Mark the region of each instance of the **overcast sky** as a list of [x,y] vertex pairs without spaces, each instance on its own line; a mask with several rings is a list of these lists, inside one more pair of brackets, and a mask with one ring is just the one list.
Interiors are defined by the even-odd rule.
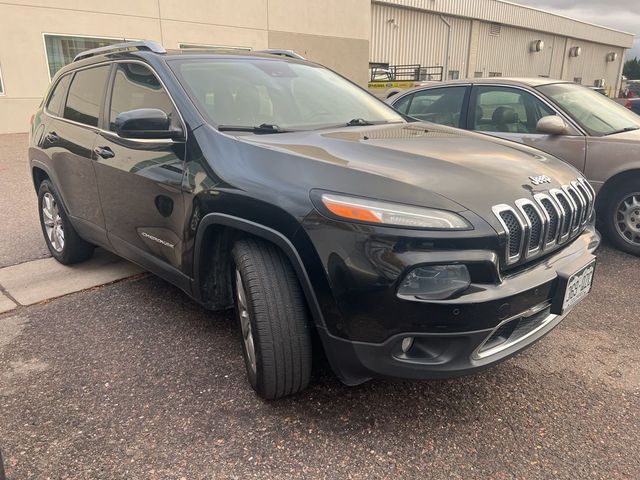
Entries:
[[531,6],[592,23],[636,34],[636,36],[633,49],[627,51],[626,58],[640,57],[640,6],[638,0],[520,0],[510,0],[516,3]]

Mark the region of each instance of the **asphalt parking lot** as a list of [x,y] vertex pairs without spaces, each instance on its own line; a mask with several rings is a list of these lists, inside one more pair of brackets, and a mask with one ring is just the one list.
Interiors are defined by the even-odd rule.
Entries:
[[[612,479],[640,477],[640,357],[638,325],[640,259],[618,252],[605,245],[600,251],[593,292],[551,334],[521,355],[479,375],[444,381],[414,382],[376,380],[357,387],[345,387],[325,369],[318,369],[309,389],[300,395],[275,402],[260,401],[245,381],[238,333],[229,313],[213,314],[200,308],[174,287],[151,275],[138,276],[0,314],[0,445],[9,479],[74,479],[373,478]],[[0,267],[36,260],[47,254],[36,219],[35,196],[26,169],[26,135],[0,135]]]

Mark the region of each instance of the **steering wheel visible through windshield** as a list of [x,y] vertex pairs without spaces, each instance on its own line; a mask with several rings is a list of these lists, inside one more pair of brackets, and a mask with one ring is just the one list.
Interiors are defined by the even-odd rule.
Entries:
[[600,136],[609,135],[626,131],[640,129],[640,117],[634,113],[601,94],[580,85],[569,83],[558,83],[540,86],[536,89],[548,97],[568,114],[588,133],[593,136]]
[[306,130],[346,124],[354,119],[360,121],[352,124],[404,122],[404,118],[387,105],[333,72],[320,66],[304,63],[291,62],[276,58],[189,58],[169,62],[201,113],[214,125],[221,126],[257,127],[263,125],[275,126],[284,130]]

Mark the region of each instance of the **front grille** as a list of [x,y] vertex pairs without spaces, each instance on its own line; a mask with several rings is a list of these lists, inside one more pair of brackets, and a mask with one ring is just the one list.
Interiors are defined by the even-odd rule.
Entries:
[[520,225],[517,217],[515,213],[508,210],[506,210],[500,213],[508,231],[510,232],[508,246],[509,256],[519,255],[518,254],[520,250],[523,230]]
[[576,237],[583,229],[592,214],[595,195],[586,181],[581,178],[557,189],[552,189],[547,193],[538,193],[533,196],[533,200],[524,198],[515,201],[515,206],[504,204],[494,206],[493,210],[504,229],[506,239],[505,246],[505,262],[507,266],[518,263],[525,259],[530,259],[547,252],[556,247],[563,244]]
[[550,308],[547,303],[535,309],[535,313],[525,313],[518,317],[506,321],[493,331],[492,333],[477,351],[476,356],[481,358],[497,353],[526,338],[541,328],[556,317],[550,313]]

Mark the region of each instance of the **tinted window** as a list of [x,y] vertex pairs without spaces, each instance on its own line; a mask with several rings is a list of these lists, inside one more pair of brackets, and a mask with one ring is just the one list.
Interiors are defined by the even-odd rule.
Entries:
[[428,121],[448,126],[461,127],[462,109],[466,88],[465,86],[456,87],[440,88],[426,90],[415,93],[408,107],[407,114],[413,117],[424,121]]
[[120,63],[117,67],[113,88],[109,119],[109,129],[115,132],[115,118],[122,112],[143,108],[152,108],[161,110],[171,117],[175,116],[172,102],[159,81],[149,68],[137,63]]
[[477,97],[475,110],[472,120],[473,124],[472,129],[481,131],[513,133],[535,133],[538,120],[544,116],[556,114],[550,108],[537,98],[524,90],[502,87],[480,86],[477,90]]
[[64,118],[88,125],[97,127],[100,108],[110,67],[109,65],[102,66],[79,71],[75,74],[70,86],[64,111]]
[[54,88],[51,94],[47,103],[46,108],[50,113],[56,116],[60,114],[62,104],[64,103],[64,98],[66,91],[66,89],[71,79],[71,75],[66,75],[60,79]]

